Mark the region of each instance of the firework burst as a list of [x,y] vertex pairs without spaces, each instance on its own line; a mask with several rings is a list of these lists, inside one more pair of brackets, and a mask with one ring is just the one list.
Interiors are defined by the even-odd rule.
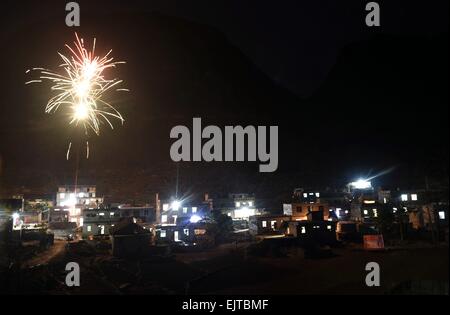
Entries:
[[[66,55],[58,53],[63,62],[59,67],[61,69],[60,73],[42,68],[34,68],[26,72],[39,72],[38,79],[26,82],[26,84],[37,83],[41,83],[47,81],[52,83],[51,90],[54,94],[49,100],[44,111],[48,114],[53,114],[60,110],[67,112],[70,125],[82,126],[87,137],[90,131],[100,136],[101,125],[105,124],[109,125],[111,129],[115,129],[111,120],[118,120],[123,125],[124,119],[118,110],[104,100],[104,96],[109,92],[114,91],[129,91],[125,89],[118,88],[123,81],[116,78],[108,80],[105,76],[105,70],[115,67],[126,62],[115,62],[113,57],[111,57],[111,50],[102,57],[95,55],[96,39],[93,40],[91,50],[87,49],[85,45],[84,40],[75,33],[76,40],[73,46],[65,45],[70,54]],[[87,157],[89,157],[89,146],[87,141],[86,146]],[[70,155],[71,142],[67,154],[68,159]]]

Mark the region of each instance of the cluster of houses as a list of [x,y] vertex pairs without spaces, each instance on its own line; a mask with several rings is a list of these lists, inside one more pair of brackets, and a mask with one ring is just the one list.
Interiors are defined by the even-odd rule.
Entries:
[[408,191],[375,189],[370,182],[361,180],[350,184],[342,190],[311,190],[299,188],[293,191],[292,198],[279,205],[279,209],[268,208],[252,194],[230,194],[226,196],[211,198],[207,193],[199,200],[184,198],[175,198],[163,199],[157,194],[151,203],[138,205],[122,204],[105,204],[104,198],[97,194],[96,185],[59,187],[54,196],[25,199],[21,196],[0,200],[0,225],[12,219],[12,230],[25,230],[39,227],[44,224],[58,238],[81,237],[87,239],[115,236],[115,242],[125,242],[127,233],[135,235],[145,235],[144,239],[156,244],[177,244],[182,246],[199,245],[209,246],[214,244],[215,235],[219,232],[218,216],[226,217],[232,224],[231,234],[235,237],[241,236],[269,238],[274,237],[305,237],[318,236],[332,239],[343,237],[348,233],[357,231],[358,227],[374,225],[387,217],[402,218],[409,228],[417,230],[448,230],[448,192],[425,189]]

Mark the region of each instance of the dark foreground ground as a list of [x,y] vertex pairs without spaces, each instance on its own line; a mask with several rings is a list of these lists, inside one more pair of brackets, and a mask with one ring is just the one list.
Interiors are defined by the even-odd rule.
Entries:
[[[367,252],[354,245],[333,250],[333,257],[318,259],[305,259],[301,249],[290,249],[286,257],[257,257],[247,254],[246,248],[249,244],[223,245],[210,251],[197,253],[180,253],[163,257],[156,257],[138,261],[128,261],[112,258],[107,249],[95,248],[85,243],[72,243],[68,245],[63,242],[57,242],[53,247],[22,263],[22,267],[13,267],[8,270],[4,269],[1,275],[2,293],[11,294],[241,294],[385,294],[448,294],[448,246],[437,247],[423,246],[409,246],[381,252]],[[68,288],[65,284],[65,264],[72,261],[81,264],[81,286],[77,288]],[[365,283],[366,274],[365,267],[368,262],[377,262],[381,269],[381,287],[367,287]]]

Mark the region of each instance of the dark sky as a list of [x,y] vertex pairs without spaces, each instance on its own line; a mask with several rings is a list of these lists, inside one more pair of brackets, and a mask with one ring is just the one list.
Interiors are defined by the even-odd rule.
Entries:
[[[92,158],[81,166],[86,172],[135,168],[147,169],[163,162],[170,163],[168,148],[171,142],[168,136],[171,127],[201,117],[208,123],[242,125],[272,124],[280,126],[280,168],[276,178],[262,178],[254,164],[246,170],[232,170],[234,166],[212,165],[215,179],[220,180],[224,173],[235,179],[245,192],[246,174],[253,177],[252,182],[269,182],[276,186],[289,180],[287,191],[303,181],[324,185],[366,174],[375,174],[395,166],[399,178],[405,180],[421,178],[427,174],[442,178],[448,168],[448,138],[448,40],[448,1],[381,1],[381,28],[367,28],[364,22],[366,1],[239,1],[175,0],[149,1],[80,1],[82,28],[74,30],[65,26],[65,1],[3,1],[0,16],[3,74],[0,80],[4,91],[0,96],[0,155],[5,176],[0,180],[26,185],[42,175],[32,175],[28,169],[47,172],[57,185],[68,179],[59,173],[72,172],[74,166],[64,159],[68,141],[75,132],[61,120],[42,112],[49,93],[42,87],[25,87],[25,70],[33,66],[56,66],[58,50],[78,32],[87,37],[97,36],[99,45],[113,48],[114,54],[128,62],[120,71],[132,93],[115,101],[127,119],[125,126],[114,131],[105,130],[101,137],[92,139]],[[209,172],[200,165],[192,165],[193,171],[198,177]]]
[[[347,44],[371,36],[376,32],[396,34],[420,34],[429,35],[442,32],[448,32],[448,1],[444,0],[420,1],[412,0],[379,1],[382,11],[381,17],[382,27],[378,29],[365,27],[365,5],[370,1],[356,0],[341,1],[331,0],[284,0],[275,2],[264,0],[197,0],[191,1],[169,0],[84,0],[80,2],[85,21],[96,15],[118,10],[153,11],[184,18],[216,27],[225,34],[232,43],[236,45],[259,67],[275,81],[302,96],[308,96],[319,87],[334,64],[339,51]],[[26,23],[51,19],[59,20],[64,29],[64,5],[69,1],[55,0],[43,0],[41,1],[3,1],[2,24],[12,28],[19,23]]]

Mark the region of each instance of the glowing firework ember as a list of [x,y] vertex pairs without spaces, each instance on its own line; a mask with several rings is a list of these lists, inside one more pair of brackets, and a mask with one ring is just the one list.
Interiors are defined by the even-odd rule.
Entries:
[[[68,56],[58,53],[64,62],[60,66],[63,70],[61,74],[42,68],[34,68],[33,71],[39,71],[40,75],[38,80],[33,80],[26,83],[40,83],[44,81],[48,81],[52,82],[51,91],[58,93],[48,100],[46,107],[45,112],[51,114],[56,112],[61,109],[67,111],[70,118],[68,124],[83,125],[87,136],[90,129],[97,135],[100,135],[100,127],[102,123],[106,123],[113,129],[113,125],[110,119],[117,119],[123,124],[124,120],[122,116],[114,107],[104,100],[105,93],[112,90],[119,91],[129,91],[125,89],[118,89],[118,86],[124,81],[117,79],[106,79],[104,71],[124,62],[114,62],[114,58],[110,57],[111,50],[103,57],[96,56],[95,51],[96,39],[93,40],[92,50],[90,51],[85,47],[84,40],[75,33],[76,39],[74,43],[74,48],[68,45],[65,46],[71,54]],[[70,143],[67,157],[69,157],[71,147]],[[87,143],[87,155],[89,155],[89,147]]]

